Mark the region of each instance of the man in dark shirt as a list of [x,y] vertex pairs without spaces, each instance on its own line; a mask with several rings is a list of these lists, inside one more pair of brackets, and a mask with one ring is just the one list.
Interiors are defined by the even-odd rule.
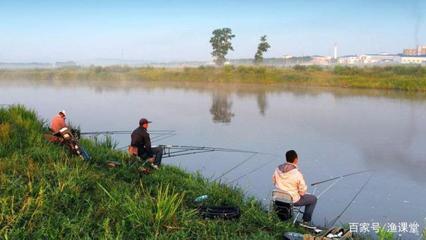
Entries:
[[147,132],[148,126],[151,122],[144,118],[142,118],[139,122],[139,127],[134,130],[131,135],[131,145],[132,147],[136,147],[138,150],[138,156],[144,159],[150,158],[154,157],[153,168],[157,168],[160,166],[163,153],[163,149],[160,147],[151,147],[151,142],[149,133]]

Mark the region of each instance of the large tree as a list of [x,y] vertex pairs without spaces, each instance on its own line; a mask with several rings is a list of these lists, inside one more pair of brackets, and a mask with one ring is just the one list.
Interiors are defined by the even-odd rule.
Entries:
[[221,29],[217,29],[212,32],[213,36],[211,37],[210,42],[212,45],[213,50],[211,54],[213,55],[214,61],[217,65],[223,65],[227,59],[225,57],[230,49],[231,51],[235,50],[233,49],[231,41],[235,36],[230,28],[223,28]]
[[267,42],[266,37],[268,36],[264,35],[262,36],[261,36],[257,51],[254,58],[254,62],[257,64],[262,63],[263,61],[263,54],[271,47],[269,43]]

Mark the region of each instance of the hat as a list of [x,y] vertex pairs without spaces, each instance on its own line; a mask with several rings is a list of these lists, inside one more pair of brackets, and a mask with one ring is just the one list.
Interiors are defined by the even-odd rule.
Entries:
[[58,113],[62,113],[65,117],[67,114],[65,110],[64,110],[62,110]]
[[140,126],[147,123],[151,123],[151,121],[149,121],[145,118],[141,118],[139,122],[139,124]]

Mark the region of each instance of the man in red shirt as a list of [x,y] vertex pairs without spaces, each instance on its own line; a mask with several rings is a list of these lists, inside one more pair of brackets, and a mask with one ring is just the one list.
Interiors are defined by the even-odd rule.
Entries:
[[65,122],[66,116],[66,112],[65,110],[61,110],[56,116],[52,118],[51,122],[50,129],[53,133],[55,133],[59,132],[59,130],[67,126]]

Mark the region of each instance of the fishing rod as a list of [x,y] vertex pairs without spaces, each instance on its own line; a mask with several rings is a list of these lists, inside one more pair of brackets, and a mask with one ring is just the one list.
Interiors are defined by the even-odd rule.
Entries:
[[[109,131],[98,131],[86,132],[82,132],[79,134],[84,135],[114,135],[127,134],[131,134],[132,132],[133,131],[125,130],[113,130]],[[175,132],[175,130],[150,130],[152,131],[148,131],[148,133],[153,134],[174,134]]]
[[324,180],[312,183],[311,186],[314,186],[322,184],[328,182],[344,178],[350,176],[356,175],[368,172],[371,172],[375,170],[362,170],[364,171],[359,171],[343,175],[339,176]]
[[332,224],[326,224],[329,226],[334,226],[334,225],[343,215],[346,211],[352,204],[359,195],[363,190],[365,187],[369,182],[372,177],[372,173],[367,180],[361,187],[357,193],[355,194],[351,200],[339,214],[330,222]]
[[214,152],[218,151],[223,152],[249,153],[254,154],[254,153],[259,154],[267,154],[269,153],[264,153],[253,151],[244,150],[228,148],[216,147],[196,146],[174,145],[161,145],[159,146],[163,148],[163,158],[167,158],[180,156],[189,155],[207,152]]
[[[277,159],[270,159],[272,160],[265,162],[267,163],[262,164],[258,167],[257,167],[250,171],[242,175],[241,175],[238,177],[229,182],[231,184],[249,175],[254,173],[255,172],[260,170],[272,163]],[[269,154],[273,156],[282,157],[279,155],[273,154]]]
[[331,184],[324,190],[317,195],[317,199],[321,199],[319,198],[326,193],[331,189],[339,182],[346,177],[356,175],[373,171],[374,170],[365,170],[363,171],[359,171],[343,175],[335,177],[321,181],[317,182],[311,184],[311,186],[315,187],[313,193],[315,195],[317,188],[318,185],[332,181],[335,181]]
[[220,175],[221,176],[216,177],[213,181],[217,181],[218,180],[235,169],[239,167],[250,160],[251,159],[257,155],[257,153],[254,153],[252,154],[247,158],[237,164]]

